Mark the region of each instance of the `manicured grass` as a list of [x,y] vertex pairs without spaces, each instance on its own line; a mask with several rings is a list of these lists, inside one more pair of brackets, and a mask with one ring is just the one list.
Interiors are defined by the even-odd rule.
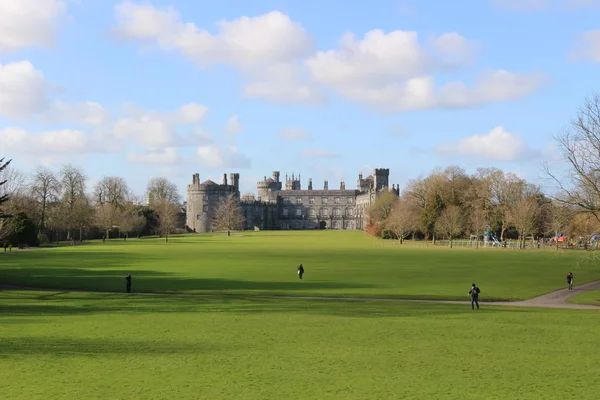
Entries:
[[[210,235],[188,235],[171,238],[169,244],[160,239],[94,242],[80,246],[43,249],[0,255],[0,283],[33,287],[120,291],[124,290],[126,272],[133,273],[133,290],[144,292],[180,292],[201,293],[340,296],[454,299],[466,300],[469,285],[474,281],[482,288],[482,300],[515,300],[529,298],[562,288],[566,272],[573,269],[580,283],[600,279],[600,269],[595,261],[577,263],[578,253],[552,250],[541,251],[535,250],[419,248],[409,245],[382,244],[360,232],[249,232],[240,236]],[[302,262],[306,270],[305,280],[299,282],[295,267]]]
[[0,378],[3,399],[257,399],[522,399],[594,399],[600,380],[600,368],[595,357],[589,355],[596,347],[600,322],[596,311],[486,307],[472,312],[468,306],[402,303],[321,301],[216,297],[30,292],[0,292]]
[[577,304],[600,305],[600,290],[590,290],[572,297],[568,299],[568,302]]

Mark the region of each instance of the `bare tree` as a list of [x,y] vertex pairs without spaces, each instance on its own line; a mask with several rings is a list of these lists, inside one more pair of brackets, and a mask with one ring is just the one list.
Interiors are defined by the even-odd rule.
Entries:
[[527,234],[532,234],[537,227],[541,209],[535,198],[529,197],[524,197],[511,207],[508,212],[508,220],[516,229],[519,235],[519,248],[524,248],[525,238]]
[[443,210],[435,224],[435,230],[449,238],[450,248],[453,248],[453,239],[462,233],[465,225],[462,210],[458,206],[450,205]]
[[491,177],[491,199],[496,214],[501,224],[500,241],[504,241],[504,235],[510,224],[510,213],[514,206],[522,198],[525,181],[512,173],[504,174],[502,171],[496,170]]
[[53,172],[47,168],[39,167],[33,175],[31,186],[31,190],[32,194],[39,204],[40,208],[40,217],[39,234],[43,233],[45,226],[45,222],[48,204],[57,201],[60,190],[60,183]]
[[119,209],[114,205],[110,203],[104,203],[96,207],[94,221],[97,227],[103,230],[105,234],[105,239],[109,238],[110,231],[118,224],[121,214]]
[[5,177],[4,172],[9,166],[12,159],[5,162],[3,157],[0,161],[0,173],[2,173],[2,178],[0,178],[0,241],[4,241],[11,233],[9,227],[10,225],[8,220],[10,216],[5,210],[5,203],[7,203],[10,195],[5,188],[9,185],[9,181],[7,177]]
[[167,178],[152,178],[147,186],[146,192],[146,196],[151,207],[154,203],[159,203],[165,200],[172,204],[177,204],[181,202],[181,197],[178,192],[177,187],[174,183],[170,182]]
[[385,223],[385,228],[393,232],[400,242],[401,245],[405,239],[418,228],[419,220],[419,209],[414,199],[410,196],[404,196],[397,200],[392,210]]
[[386,221],[390,215],[398,199],[394,192],[385,192],[380,195],[370,208],[368,212],[369,217],[372,222],[384,225]]
[[2,169],[4,159],[0,159],[0,198],[5,197],[14,197],[23,194],[26,184],[26,179],[24,175],[19,171],[9,165],[10,161],[6,163]]
[[155,201],[153,209],[154,208],[158,215],[158,223],[157,230],[159,235],[165,238],[165,242],[168,242],[169,236],[174,229],[177,223],[178,215],[180,211],[180,207],[178,205],[171,203],[168,199],[164,199],[160,201]]
[[473,208],[469,215],[469,222],[473,231],[477,237],[476,243],[476,247],[479,248],[480,241],[479,240],[479,236],[483,234],[486,230],[489,225],[489,211],[481,208]]
[[227,231],[227,235],[230,236],[230,230],[241,230],[245,221],[239,202],[239,200],[233,193],[221,201],[216,208],[213,215],[212,228],[216,231]]
[[553,203],[547,204],[545,208],[546,220],[545,218],[546,225],[546,229],[553,233],[556,250],[559,246],[558,235],[568,227],[574,215],[574,213],[565,204],[554,202]]
[[579,110],[576,117],[572,120],[570,126],[555,138],[562,154],[563,159],[567,162],[568,168],[563,176],[556,175],[546,163],[543,167],[548,175],[559,187],[561,196],[556,199],[571,206],[575,206],[586,212],[591,213],[600,222],[600,94],[596,94],[586,100],[584,104]]
[[83,171],[79,168],[70,164],[62,167],[59,173],[62,191],[61,196],[61,200],[64,205],[63,209],[66,214],[68,223],[66,227],[68,231],[68,239],[72,236],[72,229],[76,228],[80,228],[80,241],[82,234],[82,229],[90,219],[89,204],[87,200],[85,192],[86,188],[86,177]]
[[119,209],[124,207],[130,196],[130,191],[127,184],[124,179],[120,177],[109,176],[103,178],[95,185],[94,192],[94,199],[96,204],[100,205],[108,203]]

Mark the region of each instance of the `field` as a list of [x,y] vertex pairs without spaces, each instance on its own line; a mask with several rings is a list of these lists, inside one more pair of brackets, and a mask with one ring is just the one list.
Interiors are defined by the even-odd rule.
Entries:
[[[565,271],[573,270],[578,284],[600,278],[600,269],[591,262],[579,263],[576,254],[550,251],[525,251],[437,249],[382,244],[355,232],[259,233],[242,236],[181,236],[166,244],[154,238],[0,254],[0,283],[36,287],[123,291],[125,271],[134,274],[134,288],[141,294],[8,290],[0,292],[0,390],[6,399],[413,399],[596,399],[594,387],[600,383],[600,368],[592,354],[596,347],[600,311],[488,306],[473,312],[468,305],[371,301],[315,300],[255,296],[259,295],[436,298],[466,300],[467,287],[475,280],[482,288],[483,299],[525,299],[563,287]],[[300,261],[306,266],[306,281],[299,282],[294,270]],[[229,296],[197,296],[222,293]]]
[[[238,236],[189,236],[173,237],[169,243],[156,239],[117,241],[30,251],[1,258],[0,281],[6,284],[48,288],[124,291],[124,275],[129,271],[133,276],[133,289],[138,292],[171,292],[281,295],[452,299],[465,300],[469,286],[475,281],[482,289],[482,298],[486,300],[516,300],[534,297],[563,287],[565,274],[570,270],[574,271],[578,284],[600,279],[600,269],[592,262],[579,263],[575,253],[531,250],[420,248],[408,245],[383,245],[359,232],[261,232]],[[306,270],[305,281],[299,282],[295,269],[301,262]]]

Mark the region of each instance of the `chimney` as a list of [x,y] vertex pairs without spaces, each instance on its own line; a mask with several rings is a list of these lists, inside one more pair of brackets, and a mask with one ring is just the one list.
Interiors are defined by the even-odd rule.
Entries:
[[312,182],[312,178],[309,178],[308,181],[308,190],[313,190]]
[[361,173],[359,173],[359,180],[362,180],[363,178],[363,174]]
[[324,182],[324,190],[328,190],[328,182],[326,179]]
[[346,182],[342,181],[340,183],[340,190],[345,190],[345,183]]
[[227,175],[225,172],[223,175],[223,185],[227,185]]
[[195,173],[193,176],[193,184],[199,184],[200,182],[199,173]]

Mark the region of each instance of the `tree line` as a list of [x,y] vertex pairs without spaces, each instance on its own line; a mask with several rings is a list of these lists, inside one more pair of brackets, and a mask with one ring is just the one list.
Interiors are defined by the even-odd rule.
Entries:
[[62,240],[81,241],[88,239],[119,237],[125,240],[131,235],[159,235],[168,240],[170,234],[176,231],[181,224],[181,199],[175,184],[164,178],[153,178],[148,183],[144,198],[135,196],[125,180],[121,177],[109,176],[104,177],[88,192],[88,180],[82,169],[71,164],[65,165],[57,172],[41,166],[28,177],[10,166],[10,160],[0,159],[0,242],[4,247],[25,245],[34,246]]
[[[525,239],[530,236],[556,239],[561,232],[566,238],[561,243],[578,242],[587,249],[593,234],[600,234],[600,95],[596,94],[588,99],[571,122],[555,139],[564,161],[559,167],[545,164],[541,167],[549,181],[555,184],[555,193],[544,193],[539,186],[529,183],[512,173],[506,173],[496,168],[481,168],[469,176],[462,167],[454,166],[435,170],[426,177],[411,180],[398,197],[392,191],[379,197],[367,213],[366,231],[375,236],[396,238],[402,242],[409,237],[421,237],[428,240],[447,239],[452,247],[452,240],[461,237],[477,238],[477,244],[485,232],[497,233],[501,243],[508,238],[518,239],[519,247],[524,247]],[[554,239],[554,244],[558,247],[559,241]]]

